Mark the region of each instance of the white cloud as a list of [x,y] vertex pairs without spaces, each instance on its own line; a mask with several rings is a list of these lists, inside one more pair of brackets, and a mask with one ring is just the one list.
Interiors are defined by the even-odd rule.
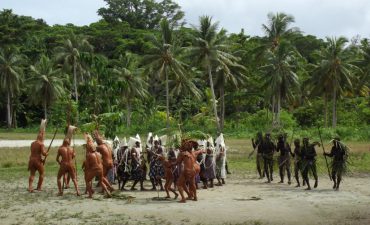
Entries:
[[270,12],[282,12],[293,15],[296,21],[295,26],[299,27],[304,33],[319,36],[319,37],[344,35],[350,37],[359,34],[364,37],[370,36],[370,31],[368,28],[370,13],[370,1],[366,0],[353,0],[349,1],[343,0],[251,0],[176,0],[183,8],[186,13],[186,18],[188,22],[197,24],[199,16],[207,14],[213,16],[214,19],[220,21],[220,24],[231,32],[239,32],[241,28],[244,28],[247,34],[256,35],[263,35],[261,27],[263,23],[267,23],[267,14]]

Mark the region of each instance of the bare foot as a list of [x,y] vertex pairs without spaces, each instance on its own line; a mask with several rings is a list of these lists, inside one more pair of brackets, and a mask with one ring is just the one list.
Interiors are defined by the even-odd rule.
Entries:
[[186,203],[186,201],[187,200],[183,199],[178,202],[180,203]]
[[59,196],[63,196],[63,194],[64,193],[60,192],[56,195]]
[[169,196],[164,197],[167,199],[171,197]]

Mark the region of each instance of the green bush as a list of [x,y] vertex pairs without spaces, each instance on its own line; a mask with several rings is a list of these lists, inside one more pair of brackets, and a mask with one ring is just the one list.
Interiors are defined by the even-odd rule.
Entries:
[[316,124],[319,118],[317,113],[312,107],[308,107],[302,106],[294,110],[293,115],[299,126],[305,127],[309,127],[313,125],[314,124]]

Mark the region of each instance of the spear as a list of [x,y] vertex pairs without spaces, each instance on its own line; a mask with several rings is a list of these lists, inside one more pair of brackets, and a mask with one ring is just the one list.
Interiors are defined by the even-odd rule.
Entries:
[[[58,129],[58,125],[55,131],[52,139],[47,150],[47,153],[49,153],[51,146],[56,136],[56,134]],[[45,160],[46,162],[47,154],[42,162],[44,166],[45,164]]]
[[74,162],[75,160],[75,165],[76,179],[77,181],[77,165],[76,154],[77,156],[75,149],[75,136],[73,136],[73,149],[75,153]]
[[254,149],[253,147],[253,150],[250,154],[249,152],[248,159],[250,159],[251,158],[255,151],[259,146],[260,143],[256,145]]
[[328,170],[328,174],[331,181],[332,179],[328,163],[327,158],[325,154],[326,154],[323,143],[320,129],[321,128],[317,127],[318,129],[319,134],[321,143],[323,150],[325,160],[327,169]]

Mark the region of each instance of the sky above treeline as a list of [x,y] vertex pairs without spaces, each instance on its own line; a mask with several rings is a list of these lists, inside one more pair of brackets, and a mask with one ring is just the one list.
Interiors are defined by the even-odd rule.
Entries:
[[[237,33],[243,28],[246,34],[254,36],[263,36],[262,24],[267,22],[267,14],[270,12],[283,12],[294,16],[296,22],[294,26],[299,27],[304,34],[310,34],[323,38],[327,36],[346,36],[348,39],[358,35],[363,38],[370,38],[370,0],[173,0],[180,5],[185,13],[185,19],[188,24],[197,25],[199,16],[203,15],[207,15],[211,16],[230,32]],[[0,0],[0,9],[13,9],[14,13],[43,19],[50,25],[72,23],[76,25],[88,25],[101,19],[97,14],[98,9],[105,6],[104,0]]]

